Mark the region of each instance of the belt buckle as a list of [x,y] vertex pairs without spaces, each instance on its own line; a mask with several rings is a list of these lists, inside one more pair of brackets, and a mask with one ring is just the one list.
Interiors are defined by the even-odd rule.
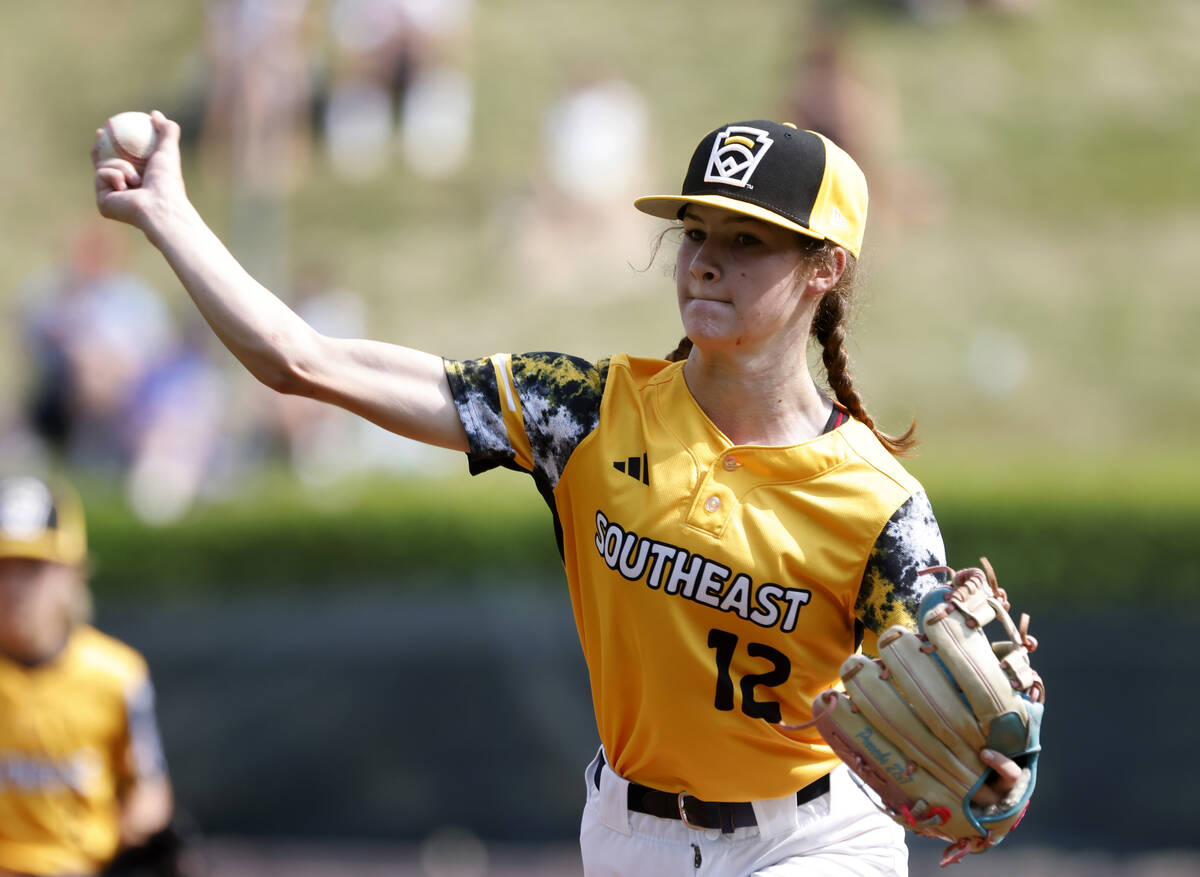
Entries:
[[685,798],[687,797],[687,792],[681,791],[677,797],[677,803],[678,809],[682,823],[691,830],[707,830],[706,826],[697,825],[690,822],[687,813]]

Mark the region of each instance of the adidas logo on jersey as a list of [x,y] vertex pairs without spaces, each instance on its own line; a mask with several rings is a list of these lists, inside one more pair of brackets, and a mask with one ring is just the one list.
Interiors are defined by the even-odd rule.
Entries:
[[643,453],[640,457],[630,457],[625,460],[613,461],[613,468],[646,485],[649,485],[648,474],[648,465],[647,454]]

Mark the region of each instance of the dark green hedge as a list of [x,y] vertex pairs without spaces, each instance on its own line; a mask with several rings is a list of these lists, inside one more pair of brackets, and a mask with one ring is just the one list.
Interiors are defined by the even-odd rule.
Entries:
[[[513,491],[503,475],[486,478],[377,484],[351,496],[334,509],[314,506],[298,488],[276,485],[251,491],[252,498],[208,507],[167,528],[139,524],[116,499],[90,496],[90,529],[95,567],[93,582],[98,593],[146,593],[161,597],[287,589],[448,587],[456,583],[555,586],[562,581],[550,514],[525,480]],[[1101,503],[1090,492],[1046,497],[1037,491],[940,490],[934,500],[952,565],[967,566],[987,555],[1005,586],[1020,604],[1098,606],[1136,601],[1169,606],[1200,598],[1200,567],[1195,546],[1200,524],[1200,503],[1116,497]]]
[[354,587],[442,587],[459,580],[486,581],[492,578],[551,580],[560,569],[550,512],[525,481],[518,492],[500,489],[484,480],[382,482],[350,489],[331,499],[328,491],[315,498],[293,484],[275,479],[248,489],[241,499],[206,506],[171,526],[149,526],[135,519],[117,497],[98,491],[90,499],[89,527],[94,565],[93,583],[97,593],[151,591],[165,595],[204,592],[248,592],[252,590]]

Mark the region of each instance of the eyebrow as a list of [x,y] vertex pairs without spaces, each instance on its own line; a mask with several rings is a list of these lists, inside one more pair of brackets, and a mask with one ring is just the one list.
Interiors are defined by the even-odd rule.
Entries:
[[[724,211],[730,215],[731,219],[727,221],[742,223],[762,223],[762,220],[746,215],[737,213],[734,211]],[[693,211],[693,207],[689,206],[684,209],[680,219],[686,219],[690,218],[696,221],[702,221],[702,217]]]

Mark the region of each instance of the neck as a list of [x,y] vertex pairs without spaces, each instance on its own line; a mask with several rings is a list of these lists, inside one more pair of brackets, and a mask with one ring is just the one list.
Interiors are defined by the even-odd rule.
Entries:
[[749,361],[706,355],[698,348],[693,348],[684,368],[685,379],[694,398],[710,419],[735,445],[788,446],[808,440],[822,434],[833,404],[815,385],[803,355],[791,366],[781,366],[780,362]]

